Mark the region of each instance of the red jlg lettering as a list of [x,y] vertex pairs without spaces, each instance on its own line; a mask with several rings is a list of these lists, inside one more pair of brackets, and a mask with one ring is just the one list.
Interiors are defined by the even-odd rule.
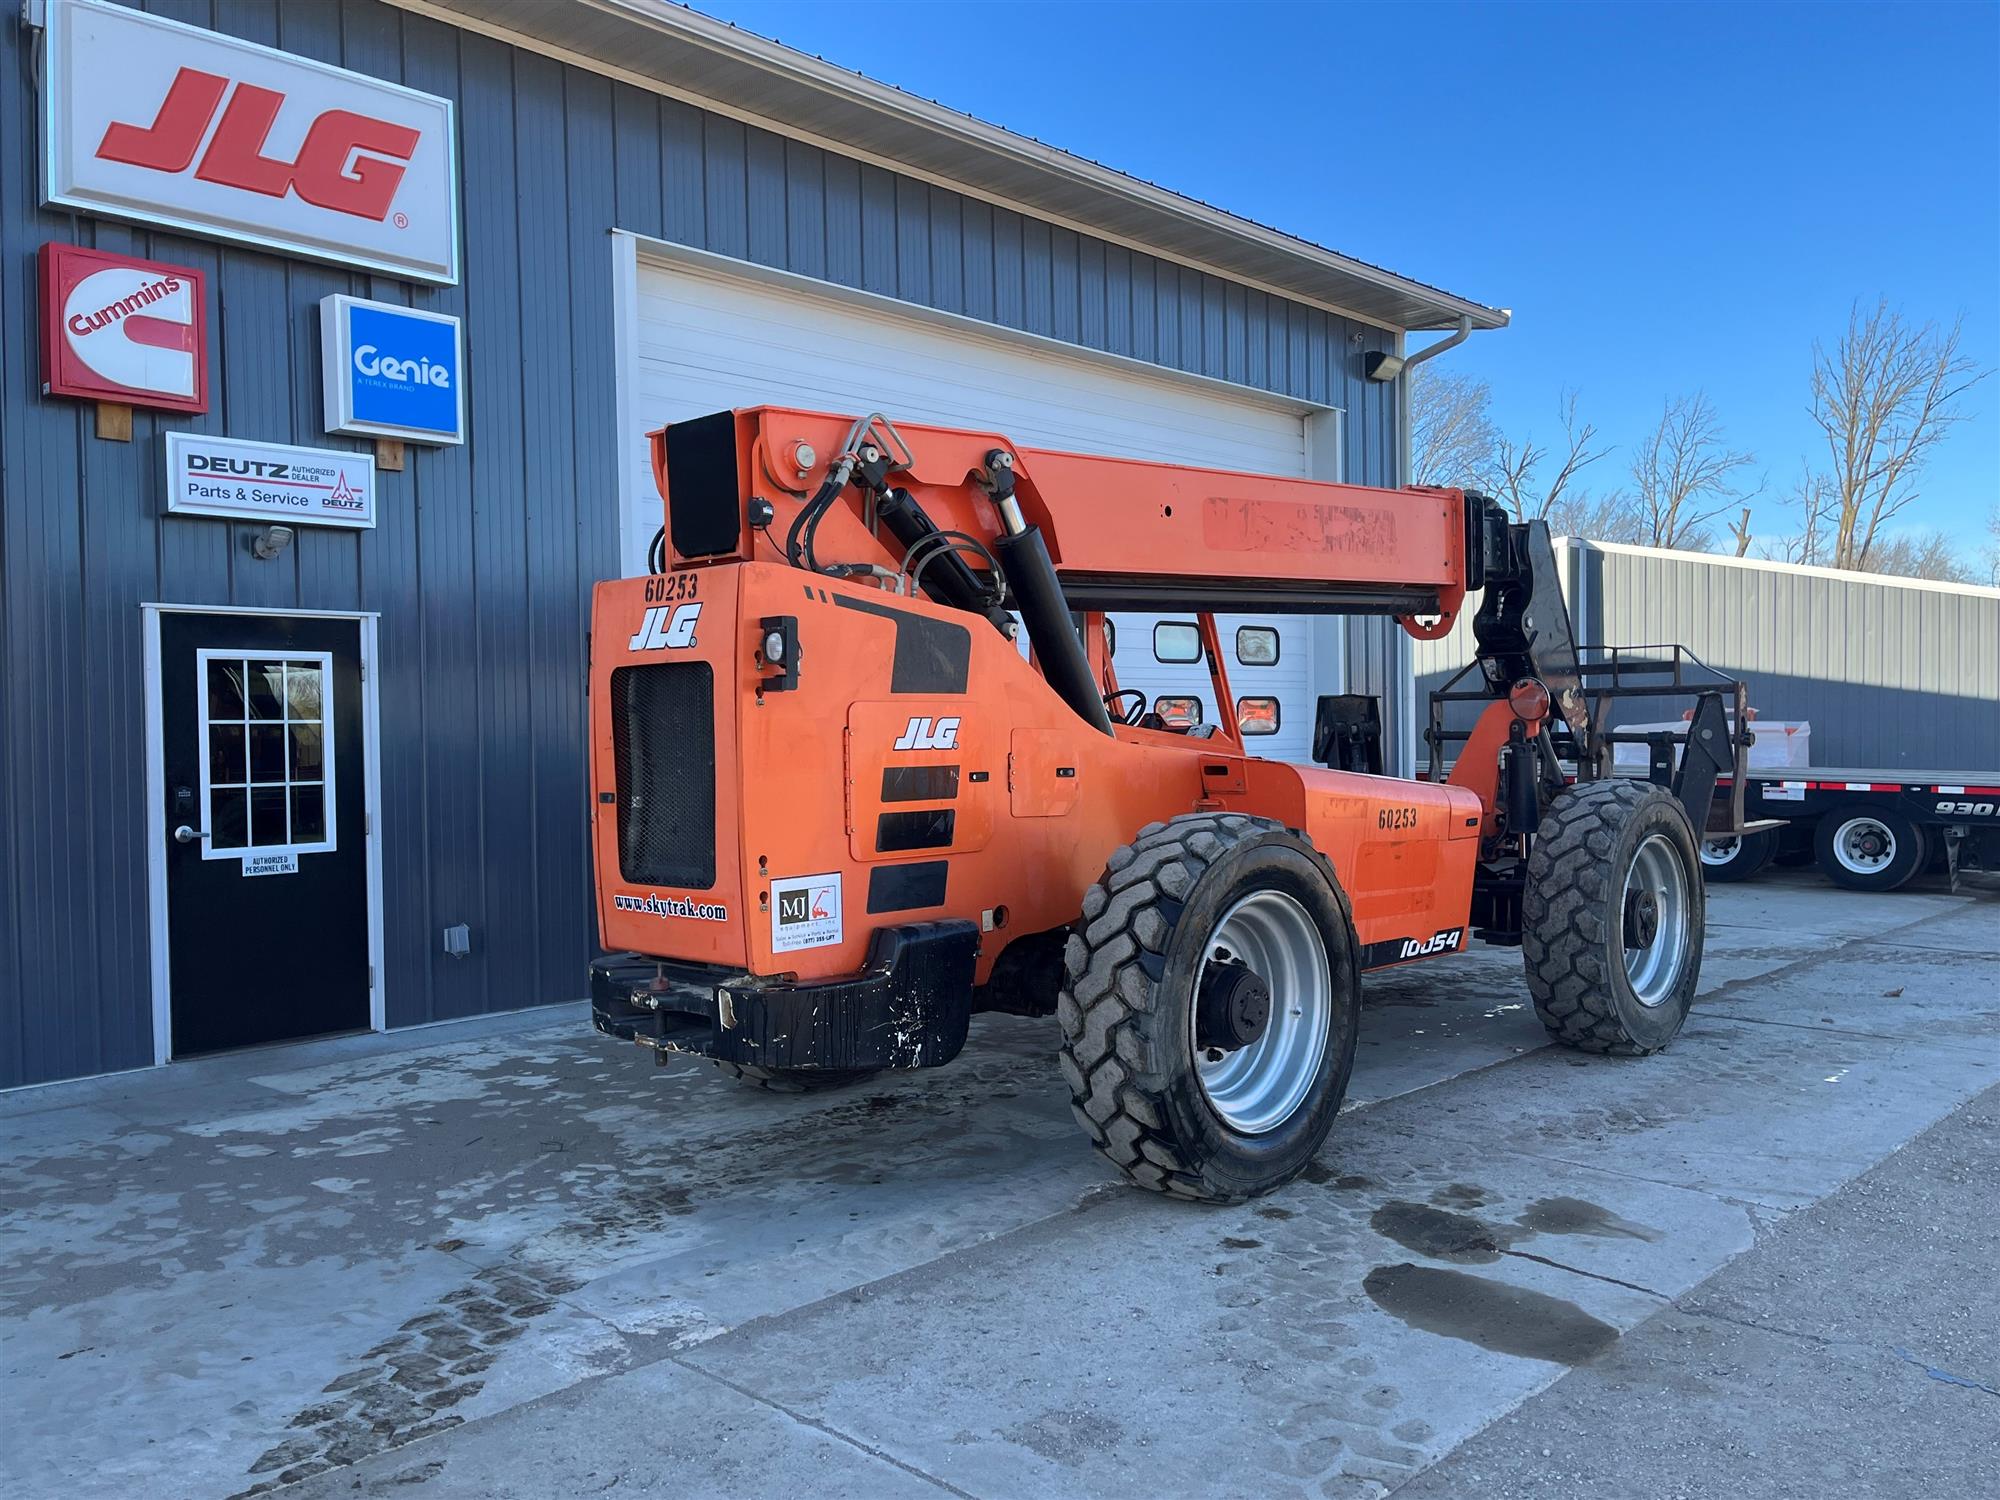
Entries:
[[289,191],[317,206],[381,222],[386,218],[422,134],[417,129],[339,109],[324,111],[310,125],[295,162],[266,156],[262,150],[287,96],[246,82],[234,85],[220,75],[182,66],[150,125],[110,124],[97,150],[98,157],[171,174],[183,173],[192,164],[219,107],[223,114],[194,174],[199,179],[281,198]]

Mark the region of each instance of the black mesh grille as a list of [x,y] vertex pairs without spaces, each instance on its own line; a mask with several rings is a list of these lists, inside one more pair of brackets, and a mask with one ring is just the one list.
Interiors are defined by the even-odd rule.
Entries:
[[712,667],[703,661],[616,668],[611,683],[618,804],[619,860],[622,878],[634,884],[708,890],[715,883],[715,753]]

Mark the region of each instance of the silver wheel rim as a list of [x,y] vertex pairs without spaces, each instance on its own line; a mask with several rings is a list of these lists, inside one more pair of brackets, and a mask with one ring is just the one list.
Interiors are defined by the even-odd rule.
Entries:
[[1844,869],[1857,875],[1870,876],[1881,874],[1893,863],[1898,852],[1898,842],[1893,832],[1886,824],[1871,816],[1858,816],[1847,820],[1838,827],[1831,845],[1835,858]]
[[1704,841],[1700,849],[1700,857],[1706,866],[1725,866],[1735,861],[1741,850],[1741,839],[1730,838]]
[[1270,1017],[1262,1037],[1234,1051],[1195,1048],[1196,1077],[1211,1107],[1227,1126],[1245,1135],[1268,1133],[1296,1113],[1310,1092],[1327,1046],[1333,1011],[1331,969],[1317,924],[1299,902],[1281,891],[1264,890],[1242,898],[1226,912],[1210,936],[1191,991],[1188,1035],[1195,1036],[1194,1008],[1209,962],[1225,958],[1247,965],[1266,981],[1271,993]]
[[1650,1008],[1666,1003],[1676,988],[1691,941],[1687,875],[1675,845],[1664,834],[1648,836],[1636,850],[1625,883],[1622,911],[1630,912],[1633,898],[1641,892],[1651,893],[1657,913],[1657,928],[1652,941],[1641,948],[1625,947],[1627,978],[1639,1003]]

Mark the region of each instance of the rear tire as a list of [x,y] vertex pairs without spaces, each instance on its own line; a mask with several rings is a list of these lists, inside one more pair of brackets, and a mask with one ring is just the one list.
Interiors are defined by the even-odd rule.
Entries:
[[1887,892],[1900,888],[1924,868],[1928,857],[1928,841],[1921,827],[1897,811],[1858,802],[1838,806],[1820,819],[1815,831],[1815,857],[1823,873],[1837,885],[1857,891]]
[[749,1086],[775,1093],[796,1094],[827,1091],[844,1087],[874,1076],[877,1069],[775,1069],[711,1059],[713,1066],[721,1073]]
[[1679,1034],[1698,985],[1705,917],[1705,896],[1694,833],[1678,801],[1651,783],[1619,778],[1577,784],[1556,797],[1544,817],[1528,861],[1523,902],[1523,954],[1529,988],[1539,1016],[1556,1041],[1586,1051],[1637,1057],[1658,1050]]
[[[1102,879],[1085,894],[1080,924],[1068,940],[1058,1013],[1064,1037],[1060,1060],[1077,1117],[1098,1151],[1141,1187],[1189,1199],[1228,1204],[1270,1191],[1297,1176],[1320,1150],[1339,1110],[1353,1062],[1359,1014],[1359,969],[1350,908],[1329,864],[1306,840],[1271,821],[1232,814],[1192,814],[1150,826],[1112,856]],[[1217,1000],[1247,970],[1268,987],[1263,1022],[1244,1021],[1243,1040],[1216,1045]]]
[[1699,847],[1703,878],[1712,883],[1729,883],[1749,880],[1761,872],[1774,856],[1777,842],[1774,830],[1759,830],[1736,838],[1704,839]]

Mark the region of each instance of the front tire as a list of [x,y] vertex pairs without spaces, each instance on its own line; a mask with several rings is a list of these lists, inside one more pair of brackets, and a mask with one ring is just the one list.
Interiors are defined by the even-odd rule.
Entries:
[[1645,1055],[1664,1047],[1682,1028],[1698,985],[1706,901],[1693,829],[1677,800],[1650,783],[1624,778],[1579,783],[1553,799],[1528,859],[1523,904],[1523,954],[1528,983],[1539,1016],[1555,1040],[1580,1050],[1629,1056]]
[[1836,884],[1854,891],[1888,892],[1902,887],[1925,867],[1929,845],[1922,827],[1895,810],[1857,802],[1837,807],[1821,818],[1815,831],[1815,857],[1823,873]]
[[1344,1096],[1354,1057],[1359,1011],[1359,969],[1350,909],[1328,862],[1301,837],[1268,820],[1232,814],[1192,814],[1151,826],[1111,857],[1103,878],[1086,893],[1080,926],[1068,939],[1058,1014],[1064,1034],[1061,1063],[1077,1117],[1098,1150],[1137,1185],[1176,1196],[1226,1204],[1270,1191],[1302,1172],[1325,1141]]

